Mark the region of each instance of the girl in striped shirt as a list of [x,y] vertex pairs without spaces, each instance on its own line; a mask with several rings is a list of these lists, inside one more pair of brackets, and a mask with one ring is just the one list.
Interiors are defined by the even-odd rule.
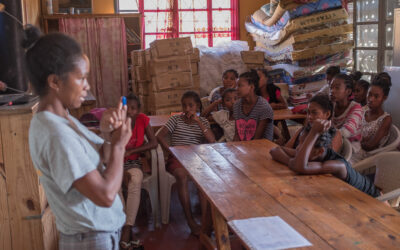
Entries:
[[[334,111],[334,115],[332,119],[333,124],[335,128],[339,130],[344,137],[348,139],[352,142],[359,142],[361,139],[361,125],[362,115],[363,111],[361,105],[353,101],[350,101],[349,98],[352,94],[353,86],[353,81],[351,77],[345,74],[339,74],[334,77],[331,86],[331,90],[330,97],[335,106]],[[352,143],[354,147],[352,148],[356,151],[360,150],[359,149],[359,143]]]
[[[172,116],[157,136],[159,142],[165,151],[169,152],[169,146],[175,146],[199,144],[205,141],[209,143],[215,142],[215,137],[206,118],[198,116],[198,113],[202,107],[199,95],[195,92],[191,91],[187,91],[181,98],[182,110],[182,114]],[[166,170],[172,174],[176,178],[178,189],[178,196],[183,207],[186,219],[193,235],[198,235],[200,232],[200,226],[195,221],[192,214],[188,189],[188,177],[187,172],[173,155],[170,153],[166,166]],[[166,140],[166,137],[169,132],[171,139],[171,144],[169,145]]]

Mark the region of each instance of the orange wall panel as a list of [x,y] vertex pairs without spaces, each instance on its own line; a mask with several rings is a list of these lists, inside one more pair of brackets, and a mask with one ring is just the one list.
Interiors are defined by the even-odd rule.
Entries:
[[92,0],[93,12],[95,14],[107,14],[111,13],[111,14],[115,12],[114,7],[114,0]]

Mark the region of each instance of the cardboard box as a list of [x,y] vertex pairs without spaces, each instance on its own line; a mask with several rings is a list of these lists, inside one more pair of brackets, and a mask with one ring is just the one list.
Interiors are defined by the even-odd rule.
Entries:
[[181,90],[175,90],[160,92],[154,92],[150,93],[149,106],[149,108],[153,110],[163,108],[174,106],[180,106],[181,104],[181,98],[184,93],[191,89],[183,89]]
[[148,104],[149,98],[148,96],[140,95],[138,97],[141,104],[141,112],[146,113],[148,112]]
[[145,65],[146,60],[145,53],[146,53],[145,50],[135,50],[131,52],[131,60],[133,65],[136,66],[141,66]]
[[264,68],[264,64],[246,64],[246,66],[248,70],[255,69]]
[[193,48],[193,52],[194,53],[190,54],[190,58],[191,62],[199,62],[200,60],[200,50],[197,48]]
[[147,70],[145,65],[143,66],[134,66],[132,70],[133,71],[132,74],[134,80],[139,81],[146,81],[150,80],[150,76]]
[[136,93],[134,94],[139,95],[148,96],[150,91],[149,92],[150,88],[150,82],[146,81],[139,81],[137,82],[136,83],[136,88],[137,86]]
[[151,55],[153,59],[158,58],[164,58],[172,56],[181,56],[191,54],[193,54],[193,48],[192,43],[190,37],[186,37],[182,38],[174,38],[158,40],[153,41],[150,45]]
[[199,66],[197,62],[192,62],[191,65],[191,69],[192,75],[198,75],[199,73]]
[[241,53],[242,61],[246,64],[263,64],[265,59],[264,59],[265,57],[264,52],[260,51],[241,51]]
[[185,72],[183,71],[189,72],[191,71],[191,67],[190,58],[187,54],[186,56],[171,57],[163,59],[155,59],[150,61],[149,66],[150,74],[153,76],[158,75],[169,72]]
[[177,89],[192,88],[193,86],[192,73],[190,72],[170,72],[162,74],[153,77],[152,80],[152,90],[157,92],[162,91],[170,90],[173,89]]
[[200,88],[200,75],[193,75],[193,87],[194,91],[199,92]]

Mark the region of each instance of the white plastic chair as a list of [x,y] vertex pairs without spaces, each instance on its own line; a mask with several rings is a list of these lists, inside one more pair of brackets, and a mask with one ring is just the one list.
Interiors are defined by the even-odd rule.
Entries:
[[340,153],[346,160],[346,161],[350,161],[350,160],[352,156],[352,146],[350,141],[346,138],[342,137],[342,147]]
[[393,124],[389,132],[389,139],[387,145],[383,147],[373,150],[368,152],[368,157],[354,164],[353,163],[353,168],[364,174],[373,174],[374,172],[374,166],[371,166],[370,169],[366,169],[360,170],[360,166],[362,166],[366,163],[372,162],[374,160],[375,156],[379,154],[384,152],[388,152],[397,150],[397,147],[400,143],[400,132],[398,128],[394,125]]
[[392,206],[399,206],[400,190],[400,168],[399,164],[400,160],[400,152],[384,152],[357,163],[356,171],[362,171],[371,167],[376,166],[376,170],[374,183],[377,187],[381,188],[384,195],[377,197],[378,200],[385,201],[389,200]]
[[[160,219],[160,210],[159,195],[158,174],[157,153],[156,149],[152,149],[151,151],[150,149],[151,169],[151,174],[146,174],[145,172],[143,177],[142,184],[142,189],[144,189],[148,192],[151,204],[153,218],[153,222],[155,227],[159,227],[161,226]],[[148,141],[146,137],[145,138],[146,143]]]
[[[159,182],[160,193],[161,221],[164,225],[169,223],[170,208],[171,194],[171,190],[172,186],[176,181],[175,177],[166,171],[165,163],[166,159],[164,152],[160,144],[159,144],[156,150],[157,154]],[[169,145],[170,143],[170,136],[168,133],[165,139]],[[156,133],[156,137],[162,129],[161,127]]]
[[368,152],[368,154],[372,156],[373,155],[383,152],[387,152],[396,150],[397,147],[400,143],[400,132],[398,128],[394,125],[392,123],[392,126],[389,132],[389,139],[386,146],[373,150]]

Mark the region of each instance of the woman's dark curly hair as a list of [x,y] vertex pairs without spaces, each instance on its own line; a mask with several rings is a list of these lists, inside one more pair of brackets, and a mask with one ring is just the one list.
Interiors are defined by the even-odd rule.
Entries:
[[193,99],[196,104],[197,104],[200,109],[200,112],[202,112],[202,105],[200,97],[196,92],[192,91],[188,91],[184,93],[181,98],[181,103],[182,103],[184,99],[188,99],[189,98]]
[[383,90],[384,96],[388,96],[392,85],[391,81],[391,77],[385,72],[383,72],[374,77],[374,78],[371,84],[371,86],[377,86],[381,88]]
[[259,88],[259,77],[257,73],[257,71],[252,69],[252,70],[241,74],[239,77],[245,79],[248,83],[249,85],[253,85],[254,87],[254,93],[256,93],[257,95]]
[[83,56],[83,52],[79,44],[72,38],[64,34],[58,33],[53,33],[42,36],[41,32],[35,26],[27,26],[24,32],[24,38],[21,45],[26,49],[26,63],[32,85],[36,93],[40,96],[45,96],[48,90],[47,77],[53,74],[63,78],[64,77],[75,69],[77,60]]

